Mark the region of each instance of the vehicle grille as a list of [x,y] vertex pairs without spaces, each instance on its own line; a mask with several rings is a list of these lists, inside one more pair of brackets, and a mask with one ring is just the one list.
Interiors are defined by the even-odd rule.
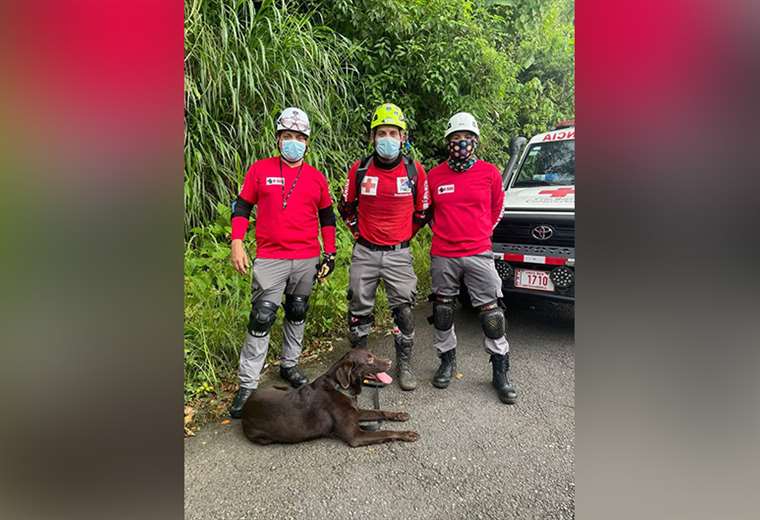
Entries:
[[[546,246],[571,247],[575,247],[575,228],[574,223],[554,223],[547,221],[543,221],[539,218],[534,217],[533,221],[515,220],[507,216],[503,218],[494,230],[493,239],[493,243],[532,244]],[[554,231],[553,236],[546,240],[538,240],[532,236],[532,232],[535,227],[541,225],[549,225]]]
[[570,258],[575,259],[575,247],[556,247],[540,245],[516,244],[501,243],[495,242],[493,246],[494,253],[527,255],[557,257]]

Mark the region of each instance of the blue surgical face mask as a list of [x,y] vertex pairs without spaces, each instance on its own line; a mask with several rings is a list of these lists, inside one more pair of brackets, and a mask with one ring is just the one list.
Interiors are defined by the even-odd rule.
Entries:
[[400,141],[391,137],[381,137],[376,140],[375,147],[377,154],[382,158],[389,161],[397,158],[400,152]]
[[282,141],[281,150],[282,157],[289,162],[296,162],[302,159],[306,150],[306,144],[298,140],[291,139]]

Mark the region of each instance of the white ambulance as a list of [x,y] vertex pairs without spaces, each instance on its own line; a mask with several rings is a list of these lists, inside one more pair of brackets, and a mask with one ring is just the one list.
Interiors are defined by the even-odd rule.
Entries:
[[505,197],[502,218],[495,228],[492,240],[497,270],[502,280],[505,293],[522,293],[571,302],[575,300],[575,121],[559,123],[552,131],[533,136],[520,154],[519,145],[513,147],[513,153],[505,175]]

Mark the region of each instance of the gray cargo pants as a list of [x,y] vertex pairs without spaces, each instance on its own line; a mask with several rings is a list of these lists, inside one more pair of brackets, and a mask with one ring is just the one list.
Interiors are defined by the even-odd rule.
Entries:
[[[436,256],[431,256],[431,280],[433,293],[442,296],[455,297],[459,294],[460,282],[462,278],[471,298],[473,306],[477,307],[494,302],[503,295],[501,281],[495,267],[493,253],[489,251],[477,255],[455,258]],[[455,348],[457,344],[454,325],[448,331],[434,330],[434,345],[439,354]],[[491,339],[483,335],[483,346],[487,352],[503,355],[509,351],[509,344],[505,336],[498,339]]]
[[[253,264],[252,305],[260,298],[278,305],[282,304],[283,293],[307,296],[311,294],[317,271],[319,257],[293,260],[255,258]],[[245,341],[240,353],[239,375],[241,388],[257,388],[261,371],[264,365],[269,343],[270,333],[262,337],[255,337],[247,330]],[[280,359],[282,367],[291,367],[296,365],[302,350],[305,324],[296,325],[285,319],[283,329],[283,345]]]
[[[370,334],[376,293],[379,281],[383,280],[390,309],[406,304],[415,306],[417,278],[414,272],[410,247],[396,250],[382,251],[374,251],[357,242],[353,250],[350,268],[350,277],[348,297],[349,301],[349,312],[352,316],[361,318],[358,323],[349,327],[351,344],[355,345]],[[414,332],[408,335],[399,332],[397,340],[413,341]]]

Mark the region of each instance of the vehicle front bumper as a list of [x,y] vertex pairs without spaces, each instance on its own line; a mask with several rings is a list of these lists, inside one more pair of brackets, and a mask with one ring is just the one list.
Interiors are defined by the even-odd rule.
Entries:
[[[575,248],[495,243],[493,247],[496,267],[502,282],[502,287],[505,292],[528,294],[555,300],[574,302],[575,276]],[[521,268],[545,271],[551,276],[552,271],[559,269],[570,269],[572,273],[572,283],[566,287],[560,287],[555,282],[555,291],[551,292],[514,287],[514,268]]]

